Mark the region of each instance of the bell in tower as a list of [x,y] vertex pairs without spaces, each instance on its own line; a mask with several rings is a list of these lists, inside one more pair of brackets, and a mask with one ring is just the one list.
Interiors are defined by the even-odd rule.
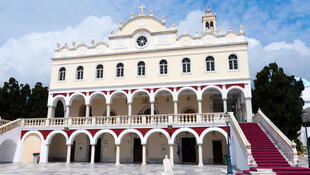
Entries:
[[208,8],[205,12],[205,14],[206,15],[202,16],[202,20],[204,31],[205,32],[215,32],[216,30],[216,13],[213,14],[211,10]]

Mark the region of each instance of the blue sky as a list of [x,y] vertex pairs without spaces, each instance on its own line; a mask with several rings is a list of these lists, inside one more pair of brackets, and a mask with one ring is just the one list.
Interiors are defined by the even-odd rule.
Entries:
[[29,0],[25,1],[15,0],[6,1],[0,0],[0,60],[2,65],[0,69],[0,83],[7,80],[10,76],[14,76],[21,82],[33,83],[41,81],[48,86],[50,75],[51,63],[50,59],[53,55],[53,51],[57,42],[62,42],[83,41],[87,43],[92,39],[101,40],[105,37],[110,29],[116,29],[121,18],[124,21],[128,19],[131,11],[138,12],[138,6],[142,3],[147,6],[146,12],[153,8],[155,14],[159,19],[163,15],[167,16],[168,27],[175,23],[181,34],[185,30],[192,34],[196,27],[201,30],[201,16],[208,4],[217,15],[217,26],[221,25],[225,31],[230,27],[238,31],[238,25],[243,24],[249,43],[249,64],[252,78],[266,64],[276,61],[289,73],[293,72],[300,77],[310,80],[310,73],[309,69],[310,61],[310,0],[280,0],[268,1],[258,0],[248,1],[237,0],[221,1],[211,0],[207,1],[187,0],[160,0],[156,1],[136,0],[65,0]]

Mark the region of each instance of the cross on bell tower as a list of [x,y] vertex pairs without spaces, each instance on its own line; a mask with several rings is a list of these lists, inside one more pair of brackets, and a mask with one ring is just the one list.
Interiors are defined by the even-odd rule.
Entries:
[[139,8],[141,12],[140,11],[140,15],[143,15],[144,14],[144,10],[146,7],[146,6],[142,4],[137,8]]

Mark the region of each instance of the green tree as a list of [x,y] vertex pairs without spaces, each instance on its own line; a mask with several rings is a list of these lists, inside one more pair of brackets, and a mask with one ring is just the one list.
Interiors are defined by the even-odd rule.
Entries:
[[27,102],[28,116],[26,117],[33,118],[41,118],[46,117],[47,113],[47,109],[48,93],[48,87],[43,87],[42,83],[38,82],[35,86],[31,91],[31,94]]
[[301,99],[301,94],[304,89],[303,81],[299,80],[296,80],[294,76],[290,76],[286,75],[281,67],[279,68],[276,63],[272,63],[268,65],[270,66],[265,66],[262,71],[257,73],[256,78],[254,81],[253,99],[253,103],[254,111],[257,111],[259,107],[279,129],[287,136],[292,140],[296,140],[299,135],[298,132],[302,126],[301,115],[304,103],[302,97]]

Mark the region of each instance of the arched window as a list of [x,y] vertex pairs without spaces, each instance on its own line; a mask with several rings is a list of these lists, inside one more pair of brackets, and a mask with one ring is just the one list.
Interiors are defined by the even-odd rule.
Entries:
[[190,59],[188,58],[184,58],[182,61],[183,73],[187,73],[191,72],[190,61]]
[[145,74],[145,63],[142,61],[138,62],[138,66],[137,64],[138,67],[138,71],[137,69],[138,73],[138,76],[144,76]]
[[160,66],[160,74],[167,74],[168,72],[167,65],[167,61],[163,59],[164,60],[161,60],[159,64]]
[[103,64],[102,66],[101,64],[97,66],[96,70],[97,72],[96,76],[99,80],[99,78],[103,78]]
[[206,59],[206,71],[214,71],[215,69],[214,58],[212,56],[208,56]]
[[209,22],[206,22],[206,28],[209,29]]
[[82,80],[83,78],[83,66],[79,66],[77,69],[77,80]]
[[64,81],[65,80],[66,70],[64,67],[61,67],[59,70],[59,81]]
[[236,55],[232,54],[233,55],[230,55],[228,59],[229,59],[229,68],[230,70],[234,70],[238,69],[238,59]]
[[124,75],[124,67],[123,63],[118,63],[116,69],[116,76],[119,77],[123,77]]
[[210,24],[210,29],[213,29],[214,28],[213,23],[213,21],[211,21]]

